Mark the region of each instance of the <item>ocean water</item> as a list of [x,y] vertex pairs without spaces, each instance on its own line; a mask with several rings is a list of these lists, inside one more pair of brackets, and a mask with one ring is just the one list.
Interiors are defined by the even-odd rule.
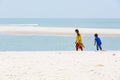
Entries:
[[[73,36],[63,36],[45,35],[28,35],[30,36],[22,35],[17,35],[1,34],[0,32],[0,51],[62,51],[74,51],[75,49],[75,35]],[[28,27],[28,25],[36,26],[51,27],[72,27],[89,28],[111,28],[120,29],[120,19],[70,19],[72,18],[68,19],[69,18],[65,19],[61,18],[59,19],[41,18],[13,18],[15,19],[7,18],[1,18],[0,21],[0,25],[8,25],[12,26],[13,25],[23,25],[20,27]],[[103,50],[120,50],[120,37],[116,37],[112,36],[107,37],[99,36],[101,37]],[[94,36],[82,36],[84,45],[85,45],[85,51],[96,50],[96,47],[93,45],[94,41]]]

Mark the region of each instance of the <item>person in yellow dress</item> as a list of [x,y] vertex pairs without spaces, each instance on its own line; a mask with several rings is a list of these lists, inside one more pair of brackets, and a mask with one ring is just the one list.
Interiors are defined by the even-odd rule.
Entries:
[[76,38],[76,42],[75,40],[76,47],[76,51],[78,51],[78,49],[82,49],[80,50],[83,51],[83,48],[86,46],[83,45],[81,35],[78,29],[75,29],[76,35],[77,33]]

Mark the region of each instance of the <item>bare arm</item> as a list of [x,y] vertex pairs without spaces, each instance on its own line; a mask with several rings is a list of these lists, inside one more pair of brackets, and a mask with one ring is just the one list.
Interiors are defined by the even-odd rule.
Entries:
[[94,47],[96,45],[96,41],[94,41]]

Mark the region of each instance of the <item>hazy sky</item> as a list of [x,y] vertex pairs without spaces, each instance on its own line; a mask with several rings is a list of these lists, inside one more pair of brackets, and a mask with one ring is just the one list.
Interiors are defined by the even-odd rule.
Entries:
[[0,18],[120,18],[120,0],[0,0]]

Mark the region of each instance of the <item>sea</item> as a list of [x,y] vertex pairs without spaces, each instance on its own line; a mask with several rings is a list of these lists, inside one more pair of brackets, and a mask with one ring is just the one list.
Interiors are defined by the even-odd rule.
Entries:
[[[64,36],[46,35],[16,35],[4,34],[0,33],[0,51],[75,51],[75,35],[73,36],[68,36],[62,35]],[[120,19],[113,19],[109,18],[105,19],[101,18],[88,18],[90,19],[84,18],[0,18],[0,25],[2,28],[2,25],[6,25],[10,27],[13,25],[21,25],[21,27],[27,27],[31,26],[38,27],[42,26],[43,27],[62,27],[83,28],[105,28],[116,29],[120,29]],[[102,47],[104,51],[114,51],[120,50],[120,36],[100,36],[100,37],[102,41]],[[96,51],[96,46],[94,46],[94,35],[92,36],[86,36],[82,35],[83,44],[85,45],[84,51]]]

